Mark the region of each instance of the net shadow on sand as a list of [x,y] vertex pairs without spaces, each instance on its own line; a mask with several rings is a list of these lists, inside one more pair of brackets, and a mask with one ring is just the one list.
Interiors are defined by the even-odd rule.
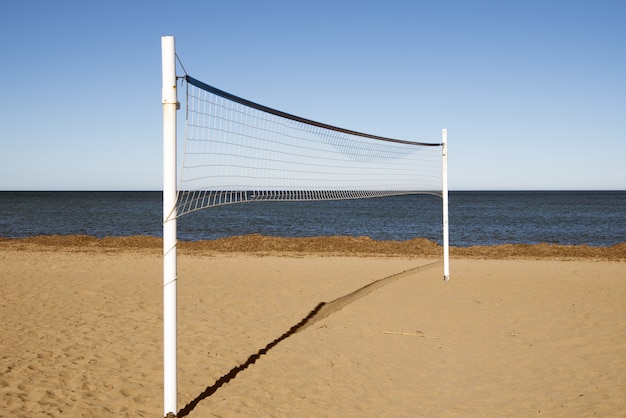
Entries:
[[318,322],[348,305],[366,296],[376,290],[392,282],[442,265],[444,261],[439,261],[420,266],[391,275],[373,282],[337,299],[327,303],[323,302],[319,303],[313,310],[300,321],[279,337],[271,342],[254,354],[250,355],[246,361],[232,369],[207,388],[178,412],[175,416],[179,418],[187,416],[201,401],[211,396],[225,384],[231,381],[240,373],[256,362],[261,356],[266,354],[274,347],[284,340]]

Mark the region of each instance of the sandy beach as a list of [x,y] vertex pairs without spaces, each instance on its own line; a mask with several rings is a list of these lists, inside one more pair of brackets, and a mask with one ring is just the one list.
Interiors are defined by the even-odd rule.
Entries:
[[[451,281],[443,282],[439,247],[422,239],[403,243],[378,243],[365,238],[283,239],[251,236],[200,243],[181,243],[179,259],[179,417],[504,417],[537,416],[560,417],[621,417],[626,409],[626,244],[607,248],[540,246],[511,246],[452,249]],[[0,416],[15,417],[162,417],[162,265],[159,238],[135,237],[99,240],[87,237],[38,237],[18,240],[0,239],[0,270],[2,334],[0,345]]]

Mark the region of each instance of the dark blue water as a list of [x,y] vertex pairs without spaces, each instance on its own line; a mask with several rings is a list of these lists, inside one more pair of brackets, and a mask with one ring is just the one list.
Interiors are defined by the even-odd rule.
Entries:
[[[257,233],[266,235],[292,237],[342,235],[370,237],[377,240],[405,240],[422,237],[441,243],[441,199],[430,194],[345,201],[303,202],[255,202],[217,207],[186,215],[178,220],[178,237],[182,240],[200,240]],[[626,192],[619,191],[565,192],[450,192],[449,203],[450,243],[455,246],[490,245],[509,243],[533,243],[583,244],[605,246],[626,242]],[[99,237],[138,235],[162,236],[161,192],[0,192],[0,237],[24,237],[38,235],[60,235],[81,234]]]

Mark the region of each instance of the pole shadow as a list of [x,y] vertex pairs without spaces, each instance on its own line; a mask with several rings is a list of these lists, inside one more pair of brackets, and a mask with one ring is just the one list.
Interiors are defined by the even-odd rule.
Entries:
[[442,265],[443,261],[439,261],[411,269],[380,279],[358,289],[346,295],[327,303],[323,302],[319,303],[311,312],[300,321],[279,337],[271,342],[254,354],[250,355],[246,361],[240,365],[235,367],[223,376],[218,379],[213,385],[209,386],[201,393],[178,412],[174,417],[181,418],[187,416],[203,400],[211,396],[225,384],[231,381],[240,373],[256,362],[259,358],[281,342],[293,335],[307,328],[361,298],[369,294],[375,290],[392,282],[410,275]]

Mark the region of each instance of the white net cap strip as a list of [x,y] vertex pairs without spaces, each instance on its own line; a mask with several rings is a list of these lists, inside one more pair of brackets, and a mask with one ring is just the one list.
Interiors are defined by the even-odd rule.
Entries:
[[187,98],[186,136],[182,168],[178,188],[177,216],[212,206],[253,201],[277,201],[354,199],[405,194],[428,193],[440,195],[442,188],[442,169],[441,144],[428,144],[390,139],[344,130],[293,116],[255,104],[220,91],[188,77]]

